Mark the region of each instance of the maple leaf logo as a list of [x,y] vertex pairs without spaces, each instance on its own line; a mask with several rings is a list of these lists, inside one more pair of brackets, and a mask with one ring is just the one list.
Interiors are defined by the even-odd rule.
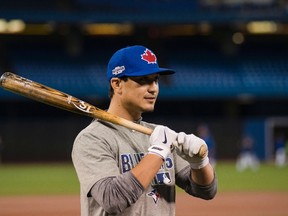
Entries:
[[160,197],[160,194],[156,191],[158,190],[154,189],[152,191],[146,194],[147,196],[152,198],[155,204],[157,204],[158,201]]
[[149,65],[150,64],[155,64],[157,63],[157,59],[155,54],[150,51],[151,50],[146,49],[142,55],[141,54],[141,59],[147,61]]

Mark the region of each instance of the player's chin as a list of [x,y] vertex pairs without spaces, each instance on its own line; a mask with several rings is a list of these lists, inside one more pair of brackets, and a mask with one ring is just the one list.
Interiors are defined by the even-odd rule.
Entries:
[[154,110],[154,104],[152,105],[148,105],[144,107],[143,108],[143,112],[153,112]]

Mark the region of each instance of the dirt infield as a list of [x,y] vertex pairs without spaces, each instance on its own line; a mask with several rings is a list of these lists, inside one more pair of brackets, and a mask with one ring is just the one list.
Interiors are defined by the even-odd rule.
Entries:
[[249,192],[250,193],[238,192],[228,192],[226,193],[219,193],[213,200],[207,201],[202,200],[187,196],[179,196],[177,200],[177,216],[243,216],[288,216],[288,192],[282,193],[271,192],[269,193],[259,192],[255,193]]
[[[235,193],[229,192],[225,193],[219,193],[214,200],[206,201],[191,197],[185,194],[178,194],[177,199],[177,216],[232,216],[288,216],[288,192],[274,192],[270,193],[266,192],[249,193],[239,192]],[[0,197],[0,215],[5,216],[80,216],[79,196],[24,196],[16,197],[10,196],[12,197]]]

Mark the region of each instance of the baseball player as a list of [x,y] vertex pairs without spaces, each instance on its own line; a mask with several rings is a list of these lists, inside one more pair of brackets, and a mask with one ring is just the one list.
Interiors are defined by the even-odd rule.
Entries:
[[149,49],[139,45],[127,47],[119,50],[112,56],[108,64],[107,77],[110,87],[109,93],[110,101],[108,112],[150,128],[154,129],[151,136],[117,125],[96,119],[78,134],[73,145],[72,158],[80,183],[81,197],[81,216],[126,215],[157,216],[161,215],[170,216],[175,215],[175,185],[181,187],[190,195],[208,200],[215,197],[217,189],[217,183],[214,170],[209,161],[208,154],[204,158],[196,156],[201,146],[206,145],[204,141],[192,134],[178,133],[164,126],[145,122],[142,119],[142,112],[152,112],[159,92],[158,80],[161,75],[174,74],[171,69],[159,68],[155,54]]

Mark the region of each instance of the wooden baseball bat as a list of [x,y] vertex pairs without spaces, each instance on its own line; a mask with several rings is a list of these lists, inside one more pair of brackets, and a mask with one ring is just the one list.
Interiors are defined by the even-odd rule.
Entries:
[[[84,101],[60,91],[44,85],[25,78],[10,72],[5,72],[0,79],[0,83],[1,87],[7,90],[12,92],[29,98],[52,106],[89,117],[96,118],[122,126],[148,135],[152,134],[153,130],[133,122],[112,114],[98,108]],[[206,146],[202,146],[199,153],[199,157],[203,157],[207,154],[207,150]]]

